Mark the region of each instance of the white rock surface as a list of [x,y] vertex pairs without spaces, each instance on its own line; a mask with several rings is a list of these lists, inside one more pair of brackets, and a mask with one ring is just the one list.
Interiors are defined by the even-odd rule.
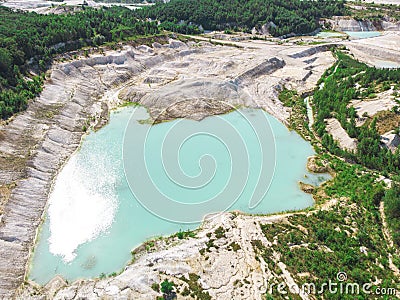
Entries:
[[[366,120],[365,115],[366,113],[368,117],[372,117],[379,112],[384,111],[389,111],[397,105],[392,96],[392,91],[391,90],[380,93],[378,93],[374,99],[356,100],[352,100],[349,105],[355,108],[358,118],[364,121]],[[365,122],[362,122],[358,125],[361,125]]]
[[356,139],[351,138],[343,128],[338,120],[334,118],[333,118],[325,120],[327,124],[326,128],[327,132],[332,135],[334,140],[336,140],[339,144],[340,148],[348,150],[355,150],[357,146],[357,142]]
[[399,135],[392,132],[390,132],[383,134],[381,137],[381,142],[389,149],[393,151],[395,151],[398,147],[400,144],[400,137]]

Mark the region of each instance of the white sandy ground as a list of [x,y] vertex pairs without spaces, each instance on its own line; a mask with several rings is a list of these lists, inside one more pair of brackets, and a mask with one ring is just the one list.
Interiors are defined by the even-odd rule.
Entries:
[[392,131],[390,131],[386,133],[381,135],[381,141],[386,147],[394,152],[398,147],[400,144],[400,136]]
[[381,111],[389,111],[398,104],[395,101],[393,95],[392,97],[393,91],[389,90],[384,92],[376,94],[377,97],[373,99],[361,100],[352,100],[348,106],[349,107],[351,106],[355,108],[358,118],[362,118],[365,113],[370,117],[372,117]]
[[[382,111],[390,111],[393,107],[397,105],[392,95],[393,91],[390,90],[377,94],[377,98],[365,100],[352,100],[347,107],[355,107],[358,118],[355,125],[359,126],[363,125],[367,119],[367,117],[363,117],[364,113],[368,113],[368,117],[372,117]],[[343,128],[338,120],[334,118],[326,119],[327,126],[327,130],[339,144],[342,149],[355,150],[357,146],[357,140],[350,137]],[[381,140],[388,148],[394,151],[400,143],[400,137],[392,132],[389,132],[382,135]]]
[[379,36],[370,38],[353,40],[348,44],[350,45],[357,44],[361,45],[365,45],[371,47],[379,47],[388,50],[399,51],[400,32],[396,31],[389,31],[383,33]]
[[[386,61],[400,66],[400,32],[394,31],[390,32],[384,32],[381,36],[372,38],[355,40],[342,42],[351,52],[357,59],[373,66],[380,66],[382,61]],[[360,118],[356,125],[362,125],[365,121],[362,116],[364,112],[367,112],[370,117],[380,111],[389,110],[396,105],[396,103],[391,95],[393,91],[389,90],[378,94],[376,99],[372,99],[367,101],[354,100],[350,103],[357,109],[357,114]],[[343,148],[353,150],[356,148],[356,140],[349,137],[347,133],[341,126],[340,122],[335,119],[325,120],[327,121],[327,130],[339,144]],[[383,142],[391,148],[396,139],[388,133],[390,135],[384,137]]]
[[350,41],[343,42],[357,58],[358,59],[370,65],[375,65],[379,67],[381,65],[382,61],[386,61],[400,67],[400,57],[399,53],[400,37],[400,31],[389,31],[384,33],[380,36],[371,38],[354,40]]
[[327,132],[331,134],[333,137],[333,139],[337,141],[342,149],[353,150],[355,150],[357,146],[356,139],[351,138],[343,128],[338,120],[334,118],[333,118],[325,120],[327,124],[326,128]]

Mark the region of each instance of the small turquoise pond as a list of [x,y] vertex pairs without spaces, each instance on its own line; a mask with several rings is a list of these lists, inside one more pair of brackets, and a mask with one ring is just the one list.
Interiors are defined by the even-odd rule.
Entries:
[[[122,153],[125,129],[134,111],[134,132],[141,134],[149,129],[149,125],[140,121],[149,118],[144,108],[127,107],[112,112],[109,124],[103,128],[86,136],[79,150],[70,159],[59,173],[50,196],[45,221],[41,228],[31,262],[29,278],[40,284],[45,284],[57,274],[71,281],[80,278],[98,277],[102,273],[109,274],[121,270],[131,259],[130,251],[147,239],[198,227],[199,223],[184,224],[163,219],[145,209],[134,196],[125,177]],[[195,179],[206,165],[202,165],[203,154],[212,153],[215,169],[202,194],[198,188],[193,189],[194,201],[199,202],[202,196],[209,198],[211,194],[216,194],[227,185],[229,180],[236,181],[235,177],[227,178],[234,162],[228,158],[232,148],[244,143],[248,149],[248,156],[242,158],[249,161],[248,178],[248,182],[240,196],[228,210],[238,210],[249,213],[266,214],[305,208],[313,205],[313,198],[299,189],[298,181],[308,182],[316,185],[327,179],[327,175],[310,175],[306,170],[307,157],[314,153],[310,144],[293,131],[289,131],[285,126],[262,110],[243,109],[224,115],[209,117],[199,122],[183,119],[162,123],[151,127],[148,138],[152,147],[146,147],[146,162],[148,170],[156,172],[151,177],[161,190],[166,185],[164,193],[178,201],[183,201],[191,195],[184,185],[171,186],[163,179],[166,174],[162,172],[163,162],[153,157],[162,151],[162,142],[166,134],[176,126],[184,128],[198,128],[202,134],[195,135],[183,143],[180,152],[179,163],[186,177]],[[260,179],[260,169],[263,163],[259,142],[250,123],[257,118],[267,118],[275,139],[275,144],[261,145],[267,150],[265,155],[276,155],[276,167],[270,187],[260,203],[254,207],[249,208],[249,198]],[[240,140],[231,137],[227,145],[211,134],[207,134],[207,128],[219,128],[221,121],[233,128],[235,132],[233,136],[241,136]],[[139,157],[124,153],[133,161],[137,161]],[[150,191],[154,186],[141,186]],[[146,172],[139,168],[136,172]]]
[[343,37],[344,34],[339,32],[323,31],[322,31],[318,33],[317,32],[316,36],[322,38],[328,38],[339,37]]
[[363,39],[368,38],[377,37],[381,35],[381,32],[377,31],[345,31],[346,34],[353,38]]

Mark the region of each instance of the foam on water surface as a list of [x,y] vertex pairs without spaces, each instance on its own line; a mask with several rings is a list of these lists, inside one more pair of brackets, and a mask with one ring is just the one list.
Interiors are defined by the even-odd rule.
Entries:
[[[53,191],[50,196],[48,212],[50,229],[49,248],[50,252],[55,255],[60,255],[64,261],[69,262],[75,258],[75,251],[78,246],[97,237],[100,234],[106,231],[112,224],[115,214],[117,206],[117,198],[114,191],[117,179],[117,174],[111,165],[107,166],[107,158],[98,154],[102,153],[98,151],[95,155],[83,156],[74,155],[59,174]],[[101,176],[96,176],[95,172],[101,174]],[[83,159],[86,163],[81,163]]]

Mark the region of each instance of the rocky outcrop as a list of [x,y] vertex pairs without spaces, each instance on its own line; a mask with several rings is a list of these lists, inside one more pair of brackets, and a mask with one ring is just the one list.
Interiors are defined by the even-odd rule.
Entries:
[[[167,85],[160,87],[156,93],[148,93],[141,97],[138,101],[147,108],[153,120],[157,123],[178,118],[190,118],[196,120],[200,120],[207,116],[225,113],[232,110],[237,105],[251,104],[251,98],[235,85],[229,82],[216,79],[212,81],[195,78],[188,79],[179,79]],[[133,94],[128,87],[124,92],[128,95]],[[133,89],[138,88],[134,85]]]
[[400,31],[400,22],[394,22],[382,20],[380,25],[382,29],[382,30],[387,31]]
[[372,22],[368,20],[364,21],[359,21],[354,19],[348,18],[343,18],[337,17],[329,21],[330,25],[331,23],[331,28],[336,31],[377,31],[377,30],[381,29],[381,27],[378,29]]
[[327,165],[327,162],[319,160],[314,156],[310,156],[307,161],[307,168],[310,172],[317,173],[328,173],[329,171],[329,169]]
[[327,19],[322,21],[322,23],[329,23],[332,30],[339,31],[396,31],[400,30],[400,22],[384,18],[378,21],[362,20],[356,20],[349,17],[344,17],[336,16],[331,19]]
[[388,133],[382,135],[381,138],[381,143],[387,148],[394,152],[394,150],[395,152],[400,144],[400,137],[399,135],[392,132],[388,132]]
[[276,27],[276,25],[272,22],[268,22],[270,23],[265,24],[260,27],[253,27],[251,32],[252,32],[253,35],[257,34],[264,35],[269,35],[269,29],[272,27]]
[[316,187],[310,184],[305,183],[300,181],[299,184],[300,189],[304,192],[309,194],[313,194],[316,188]]

